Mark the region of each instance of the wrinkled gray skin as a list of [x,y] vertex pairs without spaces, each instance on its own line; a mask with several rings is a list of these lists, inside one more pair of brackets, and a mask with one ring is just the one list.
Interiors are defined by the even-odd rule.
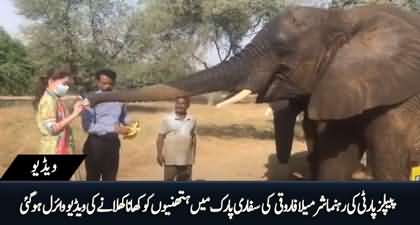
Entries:
[[[348,180],[358,164],[363,149],[368,149],[374,179],[387,180],[408,180],[410,153],[420,148],[420,16],[391,6],[366,6],[347,10],[337,9],[328,10],[304,7],[289,8],[268,23],[242,51],[228,61],[206,70],[198,72],[184,79],[126,91],[106,93],[88,96],[92,105],[105,101],[148,101],[171,100],[178,96],[191,96],[220,90],[235,91],[249,89],[258,94],[257,103],[268,103],[280,100],[292,102],[299,98],[307,99],[300,106],[305,113],[305,125],[311,128],[310,137],[313,153],[310,160],[314,178],[328,180]],[[292,130],[290,119],[283,130]]]

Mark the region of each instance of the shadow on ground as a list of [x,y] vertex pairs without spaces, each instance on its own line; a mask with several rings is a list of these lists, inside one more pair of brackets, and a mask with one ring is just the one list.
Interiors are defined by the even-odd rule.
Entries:
[[233,124],[231,125],[222,125],[224,126],[216,125],[202,125],[198,127],[198,132],[200,136],[210,136],[220,138],[250,138],[266,140],[273,140],[274,136],[273,131],[269,130],[260,130],[251,125],[237,124]]
[[[280,167],[276,154],[271,154],[268,158],[267,164],[265,164],[266,170],[264,177],[268,180],[274,181],[279,180],[285,180],[285,178],[289,177],[289,174]],[[305,177],[309,177],[309,171],[307,159],[307,155],[308,155],[306,151],[302,152],[294,153],[291,157],[289,161],[289,171],[290,173],[297,172],[301,174]]]

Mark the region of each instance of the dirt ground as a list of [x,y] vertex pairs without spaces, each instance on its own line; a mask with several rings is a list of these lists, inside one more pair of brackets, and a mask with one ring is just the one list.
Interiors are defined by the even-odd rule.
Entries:
[[[285,173],[279,168],[275,155],[275,150],[273,136],[272,117],[263,115],[268,105],[242,104],[237,104],[220,109],[204,104],[193,103],[189,111],[196,119],[198,123],[198,150],[196,162],[193,168],[193,180],[278,180]],[[120,166],[118,180],[160,180],[162,176],[162,169],[156,162],[156,153],[155,142],[161,118],[172,109],[173,104],[166,102],[146,103],[129,105],[129,118],[141,121],[142,131],[134,140],[123,140],[120,157]],[[3,174],[17,154],[37,154],[39,138],[39,133],[35,123],[34,113],[30,104],[20,104],[18,105],[0,106],[0,174]],[[293,147],[293,155],[290,163],[292,171],[296,171],[306,174],[308,169],[305,161],[306,147],[303,142],[295,141]],[[80,121],[76,120],[72,125],[74,129],[79,153],[86,136],[81,129]],[[84,169],[83,164],[80,168],[80,172],[84,178]]]

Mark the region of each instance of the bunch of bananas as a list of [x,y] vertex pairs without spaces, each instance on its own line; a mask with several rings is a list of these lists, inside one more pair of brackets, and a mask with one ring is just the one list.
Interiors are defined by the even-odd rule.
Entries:
[[123,139],[133,139],[141,129],[140,126],[140,121],[135,121],[135,122],[128,126],[129,132],[128,134],[123,136]]

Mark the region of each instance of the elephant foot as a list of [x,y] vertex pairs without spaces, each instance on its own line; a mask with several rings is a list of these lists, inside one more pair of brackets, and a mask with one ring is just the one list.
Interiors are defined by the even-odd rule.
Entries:
[[290,171],[290,165],[287,163],[279,163],[278,166],[279,171],[280,171],[278,179],[283,180],[305,180],[305,176],[301,173],[296,171]]
[[279,180],[289,180],[289,176],[290,172],[289,165],[288,163],[284,163],[280,162],[278,165],[278,173],[276,178]]

